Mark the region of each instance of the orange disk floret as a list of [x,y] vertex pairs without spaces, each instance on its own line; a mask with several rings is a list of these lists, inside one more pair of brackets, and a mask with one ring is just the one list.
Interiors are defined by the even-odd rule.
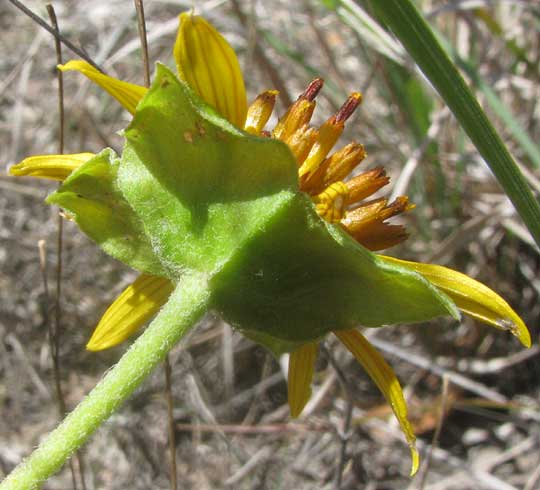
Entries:
[[279,92],[275,90],[268,90],[258,95],[253,103],[248,108],[244,130],[252,134],[260,134],[265,125],[268,121],[273,111],[277,96]]
[[319,129],[319,134],[316,142],[305,160],[299,170],[299,176],[301,180],[309,178],[309,175],[316,171],[319,166],[325,159],[328,153],[333,147],[343,132],[345,122],[354,112],[361,102],[361,97],[360,93],[352,93],[337,113],[328,119]]
[[345,182],[349,192],[347,204],[350,205],[358,202],[370,196],[389,183],[390,179],[387,175],[383,167],[380,166],[362,173]]
[[290,107],[285,114],[279,120],[276,126],[272,132],[272,136],[285,142],[300,128],[310,122],[316,103],[314,100],[323,85],[323,80],[318,78],[312,81],[307,88]]
[[405,240],[408,236],[403,226],[399,225],[391,225],[384,222],[388,219],[413,209],[415,206],[411,204],[406,196],[400,196],[391,203],[386,199],[379,199],[366,203],[359,207],[346,213],[341,223],[349,234],[354,237],[357,241],[370,250],[380,250],[397,244]]
[[300,190],[310,195],[320,216],[328,222],[341,224],[346,231],[362,245],[372,250],[381,250],[404,241],[408,236],[403,226],[390,224],[385,221],[413,208],[406,196],[399,197],[390,204],[387,199],[378,199],[362,204],[351,210],[347,210],[377,192],[391,181],[382,166],[377,167],[348,178],[367,156],[362,144],[352,142],[328,156],[343,131],[345,123],[352,115],[362,101],[361,93],[352,93],[338,111],[317,128],[309,125],[316,106],[315,98],[323,86],[323,79],[317,78],[310,83],[306,89],[288,109],[271,132],[263,129],[270,117],[275,104],[277,92],[270,90],[259,95],[248,109],[245,130],[253,134],[279,139],[288,145],[298,164]]
[[317,170],[301,181],[301,190],[311,194],[318,194],[325,188],[335,182],[346,178],[364,159],[366,155],[363,145],[354,142],[348,144],[328,157],[324,161]]

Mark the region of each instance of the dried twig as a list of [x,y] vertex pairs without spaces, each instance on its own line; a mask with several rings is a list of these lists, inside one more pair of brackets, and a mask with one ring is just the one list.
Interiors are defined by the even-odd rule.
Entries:
[[[65,403],[61,386],[60,381],[59,365],[57,361],[57,356],[55,355],[57,351],[55,329],[50,319],[49,313],[50,309],[49,293],[47,272],[46,244],[45,240],[39,240],[38,243],[40,267],[42,278],[44,293],[44,322],[48,328],[49,347],[53,361],[53,374],[55,386],[57,404],[60,417],[64,416],[65,410]],[[74,462],[70,459],[69,463],[72,485],[74,490],[77,490],[77,483]]]
[[533,490],[539,486],[540,480],[540,465],[538,465],[531,475],[524,487],[523,490]]
[[347,445],[351,435],[351,427],[353,404],[351,396],[348,390],[347,381],[345,376],[340,367],[329,350],[322,346],[321,351],[325,354],[337,375],[339,381],[346,398],[346,406],[345,417],[342,430],[337,429],[340,440],[339,454],[334,482],[334,488],[337,490],[341,489],[343,474],[347,458],[346,451]]
[[140,39],[142,56],[144,79],[144,85],[149,88],[150,84],[150,72],[148,50],[148,45],[144,9],[143,0],[134,0],[135,7],[137,12],[137,18],[139,34]]
[[176,432],[173,413],[174,403],[172,393],[171,368],[168,354],[164,361],[164,368],[166,380],[166,390],[165,388],[167,403],[168,435],[168,439],[170,455],[170,484],[172,490],[177,490],[177,476],[176,453]]
[[225,486],[230,486],[234,485],[238,483],[249,475],[260,464],[272,457],[273,451],[271,447],[265,446],[257,451],[237,472],[229,477],[224,483]]
[[212,433],[218,433],[240,435],[256,435],[260,434],[283,435],[285,436],[297,433],[311,433],[334,432],[334,428],[328,425],[320,424],[280,423],[282,424],[261,424],[249,426],[242,424],[205,424],[201,423],[196,425],[193,424],[175,423],[176,430],[189,432],[198,431]]
[[[61,295],[62,259],[62,248],[63,220],[59,212],[57,218],[57,257],[56,280],[55,313],[55,323],[48,322],[49,335],[53,365],[53,373],[58,402],[60,416],[64,415],[66,411],[65,402],[60,382],[60,371],[59,348],[60,335],[61,313],[60,299]],[[57,70],[58,90],[58,105],[59,133],[58,154],[64,153],[64,107],[63,98],[64,94],[62,73]],[[52,24],[56,32],[58,32],[58,27],[56,15],[52,5],[48,3],[47,10]],[[55,36],[55,45],[57,61],[58,64],[62,63],[62,58],[60,42]],[[47,286],[46,280],[44,281],[45,288]]]
[[504,370],[526,361],[540,354],[540,347],[534,344],[532,347],[526,350],[522,350],[508,356],[495,358],[487,360],[476,359],[468,360],[469,359],[460,360],[459,367],[459,371],[463,373],[477,374],[481,375],[496,374]]
[[438,444],[445,416],[447,407],[446,408],[448,397],[448,390],[449,384],[447,375],[442,377],[442,395],[440,401],[439,413],[435,430],[433,435],[431,444],[426,452],[426,456],[425,456],[422,470],[419,476],[419,481],[418,486],[419,490],[423,490],[424,489],[432,458],[434,449],[438,446]]
[[50,400],[53,398],[47,386],[43,381],[31,362],[29,357],[24,348],[23,345],[14,332],[6,334],[3,341],[12,349],[14,357],[17,358],[20,364],[25,371],[41,401],[46,400]]
[[230,327],[224,324],[222,331],[222,360],[225,396],[225,401],[228,402],[232,397],[234,390],[234,354],[233,333]]
[[82,50],[76,46],[44,21],[37,15],[29,9],[23,4],[17,0],[9,0],[9,2],[19,9],[39,25],[50,33],[57,39],[82,59],[86,61],[101,72],[105,71],[98,65]]
[[[60,418],[64,417],[66,410],[66,404],[60,380],[60,353],[59,355],[61,332],[61,298],[62,290],[63,242],[63,218],[60,212],[57,216],[57,256],[56,277],[55,312],[54,323],[47,321],[53,368],[53,374]],[[63,155],[64,151],[65,120],[63,75],[60,70],[56,70],[58,85],[58,127],[59,131],[58,148],[58,153]],[[55,33],[60,34],[56,13],[52,4],[45,5]],[[76,458],[78,465],[82,489],[86,490],[84,474],[84,462],[80,451],[77,451]],[[58,36],[54,36],[55,44],[56,60],[57,64],[62,64],[62,53],[60,40]],[[73,488],[77,490],[77,484],[75,474],[75,466],[71,458],[69,464],[71,473]]]
[[390,354],[395,356],[404,361],[421,368],[429,371],[438,376],[444,377],[445,376],[454,384],[468,390],[489,400],[500,403],[508,403],[509,401],[505,396],[476,381],[470,379],[462,375],[436,365],[428,359],[404,350],[397,346],[385,341],[379,339],[374,336],[370,336],[369,341],[376,347]]

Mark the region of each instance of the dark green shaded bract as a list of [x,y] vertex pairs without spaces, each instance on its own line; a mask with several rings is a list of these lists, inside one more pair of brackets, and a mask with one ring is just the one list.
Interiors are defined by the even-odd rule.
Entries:
[[418,275],[398,268],[388,267],[373,254],[359,245],[337,227],[324,222],[315,212],[308,196],[299,193],[279,215],[274,216],[267,229],[239,251],[233,260],[211,280],[215,306],[224,318],[254,340],[264,344],[277,353],[292,350],[299,345],[323,337],[331,331],[361,326],[374,327],[403,322],[416,322],[447,314],[459,315],[452,302],[429,283]]
[[[418,274],[384,262],[354,241],[339,227],[324,222],[317,214],[309,197],[298,190],[297,164],[289,149],[281,142],[244,133],[216,114],[166,68],[159,65],[154,83],[138,107],[133,121],[125,132],[127,142],[119,165],[104,153],[86,164],[73,175],[50,200],[75,212],[80,226],[110,254],[141,270],[128,255],[122,242],[109,237],[126,235],[126,223],[140,235],[141,249],[150,250],[159,272],[176,284],[185,273],[206,276],[212,307],[234,326],[277,353],[293,349],[303,343],[321,338],[331,331],[362,325],[372,327],[402,322],[416,322],[447,314],[458,316],[455,304]],[[110,166],[111,170],[99,176],[88,177],[97,164]],[[108,211],[95,220],[96,210],[104,200]],[[91,198],[91,220],[86,218],[83,204]],[[107,201],[112,189],[115,203]],[[118,216],[112,211],[117,207],[123,212]]]

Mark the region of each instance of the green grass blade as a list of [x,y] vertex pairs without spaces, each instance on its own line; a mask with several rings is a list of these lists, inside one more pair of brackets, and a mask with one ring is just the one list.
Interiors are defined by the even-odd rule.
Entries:
[[383,21],[395,34],[448,105],[490,168],[519,213],[535,240],[540,246],[540,207],[531,192],[521,172],[462,77],[411,0],[372,0],[372,4]]

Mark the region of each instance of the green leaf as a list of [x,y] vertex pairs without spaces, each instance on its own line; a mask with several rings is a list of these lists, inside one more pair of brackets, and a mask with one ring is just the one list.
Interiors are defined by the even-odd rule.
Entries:
[[106,149],[73,172],[56,191],[47,198],[48,204],[55,204],[73,213],[75,220],[82,230],[102,247],[105,252],[134,268],[141,271],[156,275],[163,275],[164,271],[156,257],[139,219],[128,205],[117,185],[117,175],[119,160],[111,149]]
[[448,105],[489,166],[532,234],[536,242],[540,246],[540,207],[531,192],[522,174],[470,90],[429,27],[414,5],[410,0],[373,0],[372,4],[386,24],[400,40]]

